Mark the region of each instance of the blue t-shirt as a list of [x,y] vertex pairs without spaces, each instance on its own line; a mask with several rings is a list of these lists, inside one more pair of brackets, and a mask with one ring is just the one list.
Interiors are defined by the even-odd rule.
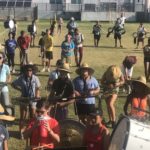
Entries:
[[[10,70],[8,65],[4,64],[1,66],[0,67],[0,82],[6,82],[8,74],[9,76],[10,74]],[[8,92],[8,87],[6,86],[4,86],[2,90],[2,92]]]
[[[83,79],[79,76],[80,77],[75,78],[73,81],[74,86],[75,90],[79,92],[80,93],[86,92],[85,91],[85,90],[87,91],[92,89],[99,88],[99,84],[97,80],[93,77],[89,77],[91,78],[88,80],[86,80],[85,86],[84,83]],[[95,97],[88,97],[90,98],[80,99],[78,99],[80,100],[76,102],[78,103],[85,104],[95,104]]]
[[23,75],[22,74],[19,78],[13,81],[13,85],[16,86],[20,87],[21,88],[22,96],[23,97],[28,97],[32,98],[35,97],[36,88],[40,88],[41,85],[38,77],[34,75],[32,75],[32,78],[28,79],[30,78],[27,78]]
[[61,54],[64,56],[72,56],[73,54],[74,46],[75,48],[74,42],[70,41],[72,42],[69,43],[65,41],[64,41],[61,46],[62,50]]
[[4,150],[3,149],[4,144],[3,144],[5,140],[7,140],[9,138],[9,134],[5,127],[2,125],[0,125],[0,150]]
[[17,46],[17,44],[16,40],[12,39],[13,40],[8,39],[5,43],[6,50],[8,54],[12,54],[15,53],[15,50]]

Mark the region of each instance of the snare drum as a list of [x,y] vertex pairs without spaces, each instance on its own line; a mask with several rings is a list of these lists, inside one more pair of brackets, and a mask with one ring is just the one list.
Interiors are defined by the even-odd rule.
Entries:
[[150,125],[146,124],[143,123],[133,119],[126,117],[122,117],[118,123],[112,134],[109,150],[149,150],[150,148]]

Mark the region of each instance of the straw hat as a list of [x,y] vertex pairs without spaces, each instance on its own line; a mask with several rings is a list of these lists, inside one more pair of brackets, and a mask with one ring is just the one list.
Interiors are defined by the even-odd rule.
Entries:
[[63,63],[63,65],[59,67],[58,68],[59,71],[68,72],[66,73],[71,73],[69,65],[69,63]]
[[4,114],[4,109],[0,103],[0,120],[13,121],[15,120],[15,117],[7,115]]
[[150,88],[146,83],[146,78],[143,76],[139,76],[136,80],[132,80],[132,84],[134,85],[134,83],[138,83],[145,86],[145,88],[149,89],[150,92]]
[[90,75],[92,75],[94,73],[94,69],[93,69],[90,67],[89,66],[87,63],[83,63],[77,70],[76,68],[76,73],[80,75],[82,70],[85,69],[87,69]]

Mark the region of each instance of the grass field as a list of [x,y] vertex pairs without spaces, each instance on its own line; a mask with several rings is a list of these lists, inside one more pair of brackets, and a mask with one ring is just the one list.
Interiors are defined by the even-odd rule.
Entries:
[[[132,33],[136,31],[138,24],[136,23],[129,23],[125,24],[126,31],[127,31],[125,35],[123,35],[122,43],[123,47],[122,49],[120,48],[114,48],[114,40],[112,35],[108,38],[106,38],[107,31],[108,27],[112,27],[112,23],[101,23],[103,30],[101,39],[100,44],[98,48],[93,47],[93,42],[92,27],[94,23],[92,22],[78,22],[79,30],[83,33],[85,38],[84,45],[84,56],[83,61],[88,63],[89,65],[95,69],[95,73],[94,76],[99,79],[100,79],[103,73],[109,65],[115,64],[120,66],[123,59],[126,55],[136,55],[138,59],[137,63],[134,69],[133,77],[136,77],[140,75],[144,75],[143,66],[143,54],[141,49],[135,49],[136,45],[133,44],[133,40]],[[12,101],[12,102],[15,106],[16,116],[16,120],[13,126],[9,127],[10,134],[9,147],[10,150],[23,150],[25,146],[25,141],[19,139],[18,132],[19,105],[17,101],[17,100],[13,99],[21,94],[10,87],[10,95],[13,100]],[[55,47],[54,48],[54,58],[52,62],[52,69],[56,68],[55,67],[55,63],[58,58],[60,58],[60,45],[61,43],[64,39],[64,35],[65,35],[67,31],[65,27],[66,25],[66,21],[63,27],[63,31],[61,35],[55,35],[54,38]],[[41,58],[37,56],[39,55],[39,51],[38,47],[30,48],[29,59],[29,60],[38,65],[40,71],[41,68],[42,70],[41,62]],[[49,22],[47,21],[38,21],[37,23],[38,29],[38,33],[36,39],[36,45],[38,46],[38,41],[40,36],[41,31],[45,31],[46,28],[49,28]],[[44,96],[46,95],[45,88],[44,88],[48,79],[48,73],[40,73],[39,71],[38,75],[42,84],[41,95]],[[123,112],[122,109],[123,104],[126,97],[119,97],[116,103],[117,116],[118,116]],[[3,24],[1,21],[0,26],[0,43],[3,43],[4,39],[7,39],[7,36],[8,32],[4,29]],[[18,22],[18,34],[17,32],[18,36],[20,32],[22,30],[27,30],[27,25],[31,24],[29,22]],[[73,74],[71,74],[71,78],[77,77],[76,76],[75,71],[76,67],[73,66],[75,66],[74,57],[72,60],[72,65],[71,69],[73,72]],[[16,56],[15,61],[17,65],[19,63],[19,59],[18,54],[19,50],[17,48],[16,52]],[[74,111],[73,112],[71,105],[70,107],[70,117],[75,118]],[[106,117],[107,119],[107,114],[105,106],[105,102],[103,100],[104,113],[104,117]],[[149,30],[150,25],[146,24],[145,23],[145,27]],[[17,75],[13,75],[13,79],[14,79],[18,76]],[[16,69],[20,68],[18,67],[20,66],[16,65]],[[145,43],[147,43],[147,39],[145,39]]]

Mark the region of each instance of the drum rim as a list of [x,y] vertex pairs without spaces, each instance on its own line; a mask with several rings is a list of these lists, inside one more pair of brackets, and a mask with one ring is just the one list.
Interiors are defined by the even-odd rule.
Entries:
[[[112,132],[110,139],[110,144],[111,146],[112,139],[116,131],[118,126],[125,117],[128,121],[127,124],[127,130],[130,131],[129,117],[124,115],[122,116],[120,117],[122,118],[120,118]],[[128,137],[126,133],[125,137],[125,141],[124,141],[122,149],[125,149],[128,142],[129,135]]]

